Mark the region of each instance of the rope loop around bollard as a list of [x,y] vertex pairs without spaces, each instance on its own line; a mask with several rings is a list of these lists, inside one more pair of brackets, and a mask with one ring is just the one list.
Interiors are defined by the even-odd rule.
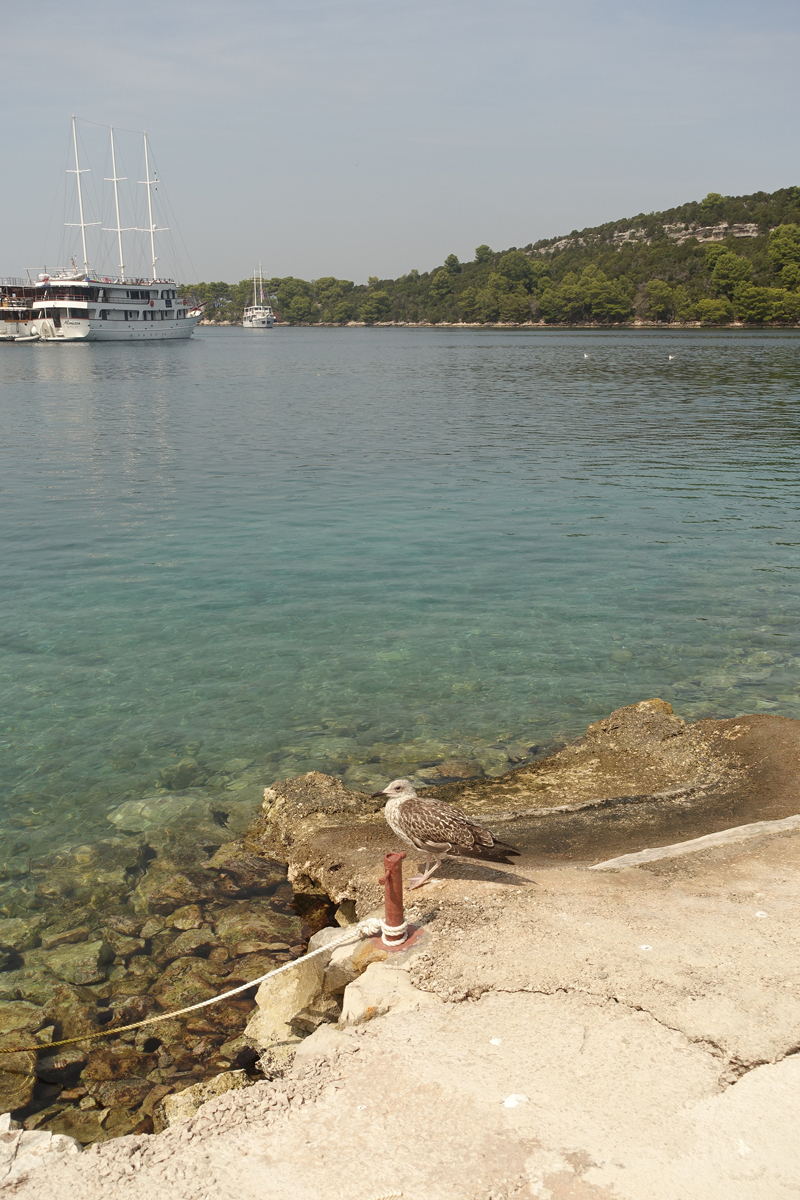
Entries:
[[400,925],[394,926],[388,925],[385,921],[381,921],[381,939],[384,944],[388,946],[396,946],[402,944],[407,938],[408,923],[405,919]]

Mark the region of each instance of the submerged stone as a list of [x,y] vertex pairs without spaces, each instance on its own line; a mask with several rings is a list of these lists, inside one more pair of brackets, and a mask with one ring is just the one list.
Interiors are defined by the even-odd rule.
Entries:
[[78,985],[98,983],[106,978],[106,968],[113,958],[113,951],[103,940],[75,945],[68,945],[49,953],[48,964],[53,973],[66,982]]
[[0,1054],[0,1111],[9,1112],[26,1106],[32,1098],[36,1080],[35,1070],[36,1062],[36,1052],[15,1049],[20,1045],[20,1032],[11,1033],[0,1035],[0,1050],[13,1052]]

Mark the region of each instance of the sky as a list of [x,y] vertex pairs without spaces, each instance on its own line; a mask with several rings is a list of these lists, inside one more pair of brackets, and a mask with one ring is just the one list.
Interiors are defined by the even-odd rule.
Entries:
[[[265,276],[335,276],[360,282],[434,268],[451,252],[468,261],[481,242],[502,250],[641,212],[657,211],[715,192],[734,195],[800,183],[797,118],[800,83],[800,7],[795,0],[635,0],[406,0],[401,4],[378,0],[138,0],[131,4],[38,0],[35,6],[0,0],[3,93],[0,276],[23,275],[25,268],[52,266],[77,246],[75,229],[64,234],[62,222],[75,219],[74,175],[64,175],[73,112],[92,174],[81,176],[98,218],[110,223],[106,125],[116,125],[124,168],[139,205],[120,221],[142,222],[140,138],[120,131],[147,131],[171,210],[158,220],[170,226],[159,266],[188,282],[242,279],[261,261]],[[141,260],[138,235],[126,234],[125,258]],[[91,263],[109,271],[116,259],[115,240],[104,234],[112,261]]]

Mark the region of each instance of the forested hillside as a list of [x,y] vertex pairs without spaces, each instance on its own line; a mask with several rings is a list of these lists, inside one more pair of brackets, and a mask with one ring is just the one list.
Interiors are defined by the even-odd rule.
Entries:
[[[293,324],[365,322],[493,323],[616,324],[639,319],[664,323],[698,321],[707,324],[725,324],[737,320],[750,324],[796,324],[800,318],[800,187],[740,197],[724,197],[713,192],[703,200],[659,213],[645,214],[501,252],[479,245],[471,262],[463,263],[453,254],[431,272],[412,271],[394,280],[371,277],[367,286],[329,277],[308,281],[292,277],[265,280],[278,319]],[[238,322],[252,295],[252,280],[237,284],[203,283],[182,288],[182,294],[206,302],[207,316],[216,321]]]

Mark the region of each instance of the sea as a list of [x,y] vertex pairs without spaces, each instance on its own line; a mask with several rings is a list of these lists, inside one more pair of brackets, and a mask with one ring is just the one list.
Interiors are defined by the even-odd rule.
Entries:
[[125,803],[176,794],[225,795],[256,812],[264,785],[314,768],[342,776],[350,786],[372,790],[400,772],[422,782],[439,761],[466,760],[490,775],[575,736],[615,708],[658,695],[688,720],[758,711],[800,718],[800,478],[800,339],[795,331],[299,328],[200,328],[191,341],[156,344],[11,345],[0,351],[0,880],[21,887],[29,855],[114,835]]

